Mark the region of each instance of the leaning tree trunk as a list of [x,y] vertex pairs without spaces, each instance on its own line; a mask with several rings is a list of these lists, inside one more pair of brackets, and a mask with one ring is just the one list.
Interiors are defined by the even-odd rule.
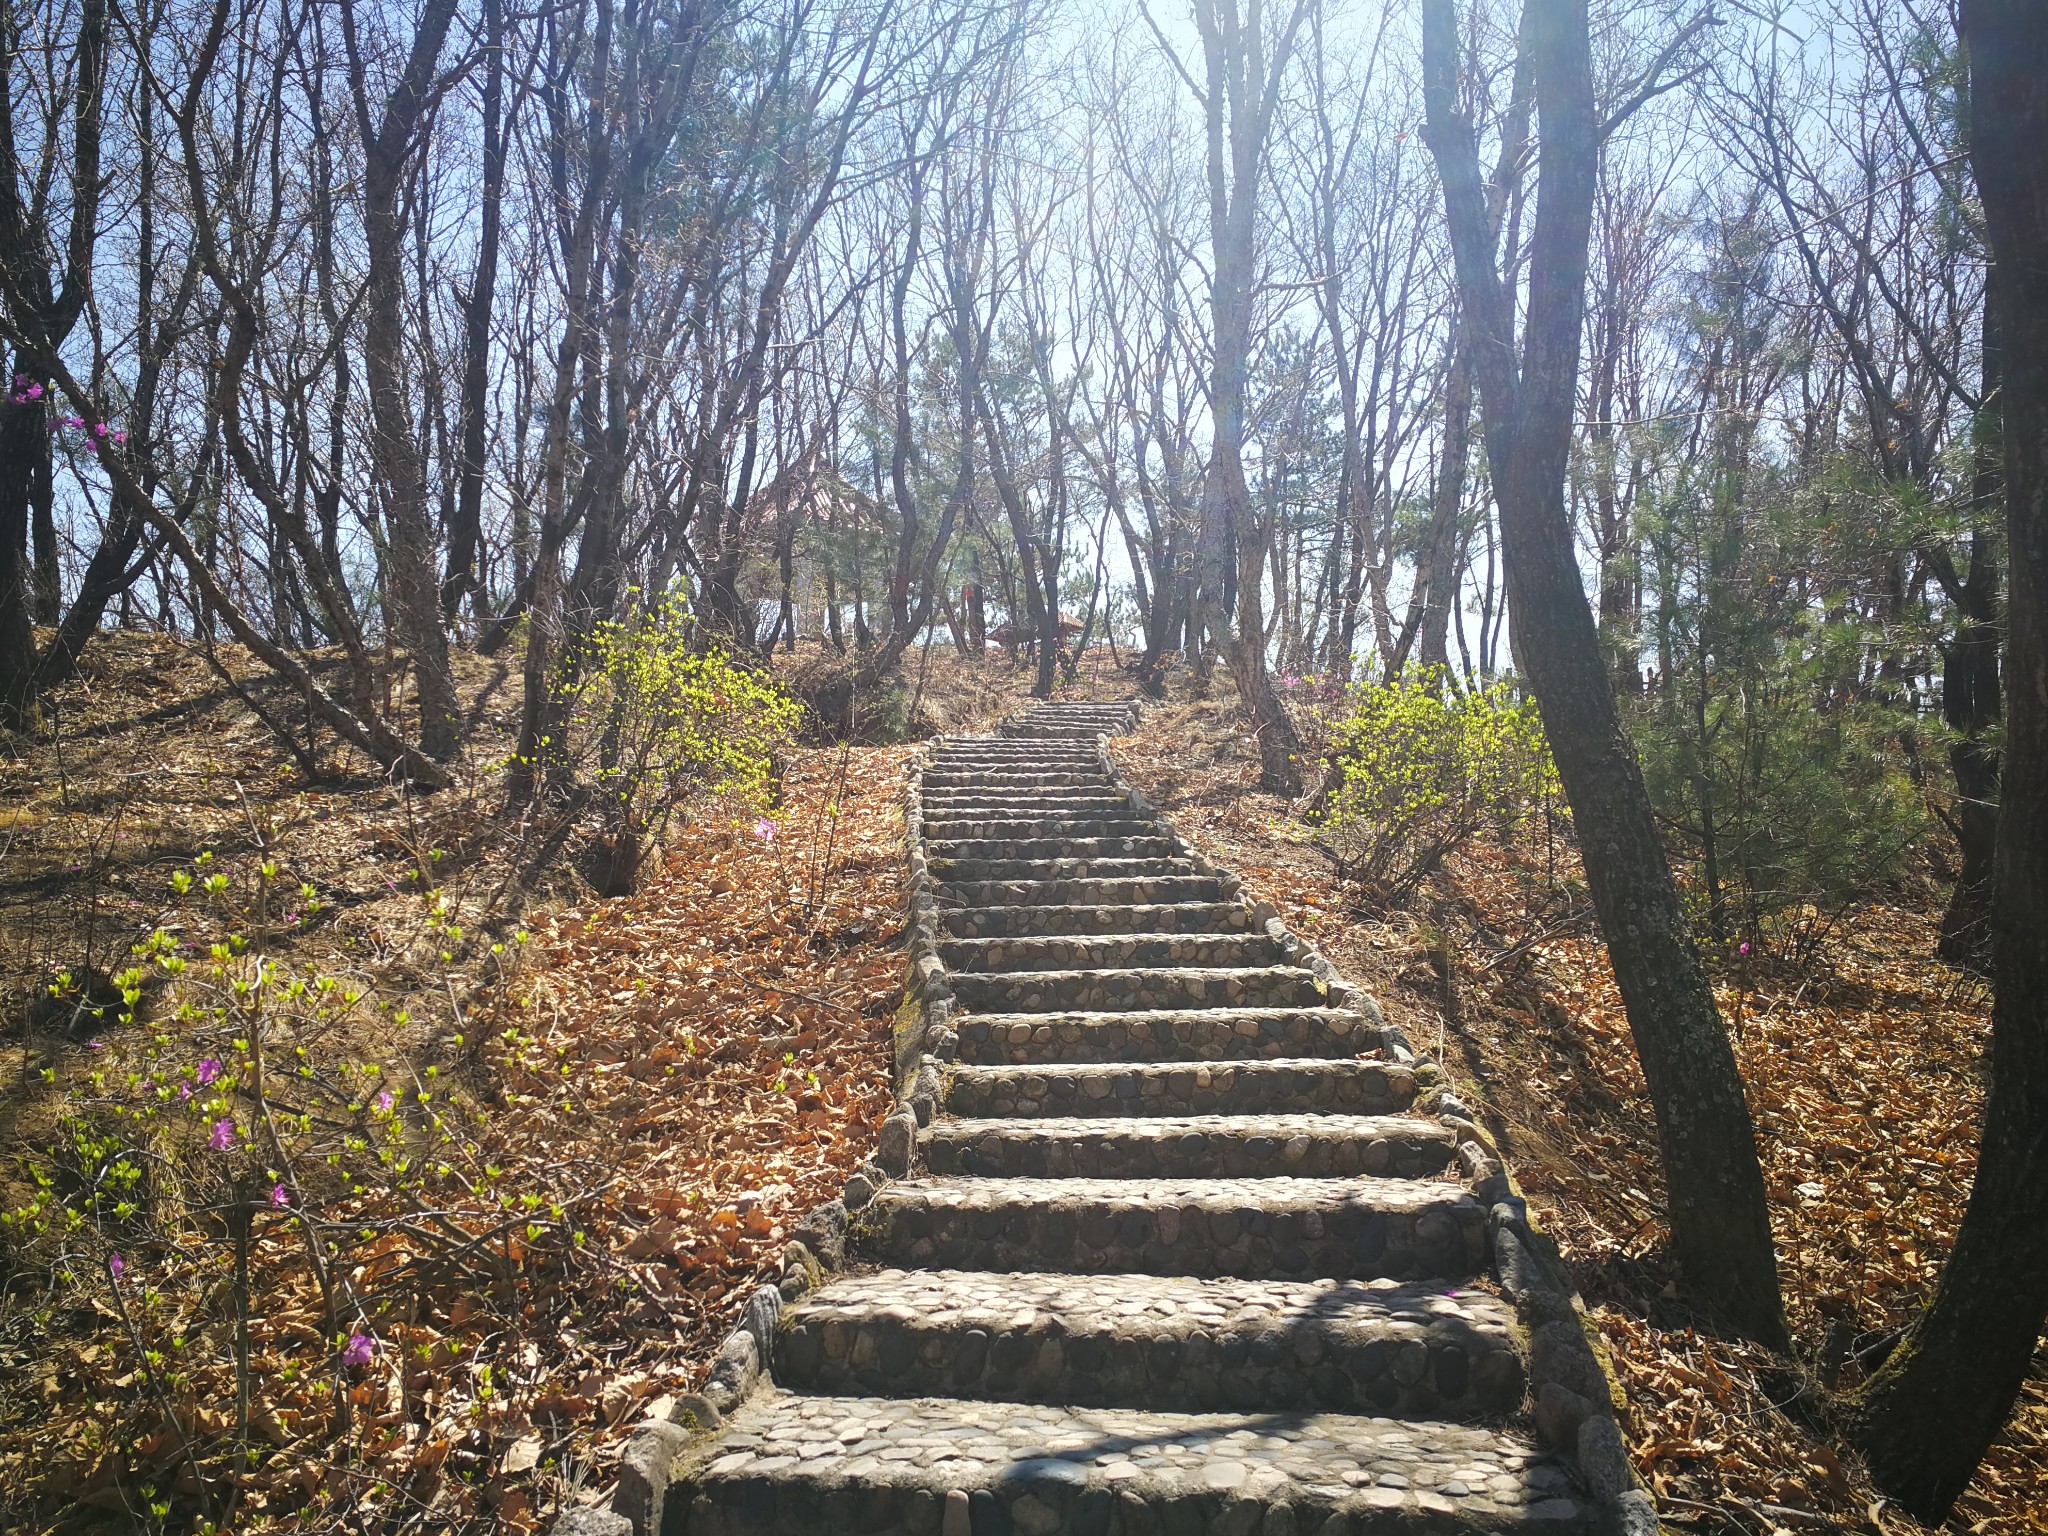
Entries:
[[2004,346],[2003,431],[2009,582],[2006,622],[2007,726],[1991,900],[1996,991],[1990,1050],[1990,1083],[1972,1196],[1931,1304],[1860,1395],[1855,1426],[1876,1482],[1930,1524],[1943,1519],[2012,1411],[2048,1317],[2048,257],[2048,35],[2036,0],[1963,0],[1960,20],[1970,63],[1970,154],[1982,198]]
[[1483,434],[1498,504],[1514,634],[1575,819],[1590,888],[1656,1113],[1675,1253],[1689,1282],[1748,1333],[1775,1347],[1787,1343],[1766,1196],[1740,1074],[1683,912],[1636,757],[1621,728],[1608,672],[1578,566],[1565,503],[1598,148],[1586,0],[1527,0],[1523,36],[1533,66],[1542,145],[1525,328],[1518,356],[1509,297],[1496,271],[1472,122],[1456,105],[1457,41],[1453,0],[1426,0],[1424,15],[1425,136],[1440,170],[1462,304],[1473,328],[1473,363],[1483,409]]

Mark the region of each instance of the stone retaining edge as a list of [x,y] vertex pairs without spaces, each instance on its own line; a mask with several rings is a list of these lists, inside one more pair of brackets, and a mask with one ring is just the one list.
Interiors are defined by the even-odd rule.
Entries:
[[941,736],[922,744],[904,764],[904,817],[909,866],[904,937],[908,960],[905,995],[891,1028],[897,1106],[882,1124],[874,1157],[849,1178],[842,1196],[810,1212],[795,1228],[783,1252],[779,1283],[759,1287],[750,1299],[740,1325],[722,1344],[702,1392],[678,1399],[668,1420],[650,1420],[635,1427],[621,1456],[620,1475],[609,1509],[584,1505],[563,1511],[550,1528],[551,1536],[659,1536],[676,1465],[696,1443],[717,1433],[723,1421],[772,1376],[775,1332],[784,1304],[797,1302],[842,1265],[848,1218],[871,1202],[880,1186],[911,1171],[917,1127],[931,1120],[939,1074],[927,1048],[957,1009],[937,955],[937,908],[923,839],[922,774]]

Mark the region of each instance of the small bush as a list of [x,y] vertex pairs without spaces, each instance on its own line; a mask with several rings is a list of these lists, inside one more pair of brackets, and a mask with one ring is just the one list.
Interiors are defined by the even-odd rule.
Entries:
[[615,829],[631,837],[660,836],[677,810],[699,799],[730,798],[759,809],[773,800],[778,758],[800,724],[800,708],[764,674],[745,669],[723,651],[693,649],[687,612],[681,596],[672,595],[626,622],[608,621],[596,627],[570,701],[571,711],[587,722],[576,738],[597,743],[594,775]]
[[1389,900],[1408,893],[1451,852],[1490,826],[1502,839],[1513,835],[1557,790],[1556,774],[1533,700],[1518,699],[1505,684],[1463,693],[1447,690],[1441,673],[1434,671],[1352,689],[1350,708],[1332,730],[1332,759],[1341,771],[1341,782],[1329,800],[1323,851],[1337,863],[1339,876]]

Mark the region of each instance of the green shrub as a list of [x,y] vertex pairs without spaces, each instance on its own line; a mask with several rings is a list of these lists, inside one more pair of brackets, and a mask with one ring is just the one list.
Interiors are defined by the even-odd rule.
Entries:
[[605,621],[594,630],[569,704],[588,724],[574,736],[597,742],[594,774],[614,825],[634,834],[659,835],[676,810],[699,799],[730,798],[758,808],[773,800],[779,754],[799,726],[800,708],[764,674],[746,669],[722,651],[694,649],[684,600],[674,594],[627,621]]
[[1505,840],[1557,791],[1556,776],[1536,707],[1504,684],[1462,693],[1446,689],[1441,672],[1431,671],[1352,689],[1349,709],[1331,732],[1332,760],[1342,777],[1328,804],[1322,849],[1337,864],[1339,876],[1387,900],[1406,894],[1439,865],[1446,855],[1489,827]]

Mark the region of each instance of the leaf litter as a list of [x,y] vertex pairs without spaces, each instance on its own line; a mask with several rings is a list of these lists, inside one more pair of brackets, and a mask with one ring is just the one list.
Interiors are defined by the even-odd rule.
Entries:
[[[1653,1115],[1617,991],[1566,832],[1507,850],[1483,843],[1462,851],[1402,908],[1362,908],[1312,847],[1314,830],[1257,788],[1259,757],[1230,703],[1197,699],[1153,709],[1142,733],[1111,742],[1116,759],[1182,832],[1377,996],[1387,1014],[1433,1054],[1505,1147],[1540,1220],[1565,1254],[1629,1398],[1628,1447],[1671,1528],[1747,1536],[1826,1529],[1904,1536],[1924,1528],[1880,1497],[1840,1429],[1839,1407],[1929,1297],[1969,1196],[1991,1007],[1985,986],[1934,958],[1942,893],[1933,882],[1839,916],[1812,952],[1795,959],[1724,948],[1707,956],[1756,1122],[1795,1354],[1790,1360],[1715,1330],[1686,1306],[1668,1258]],[[2038,1352],[2016,1411],[1944,1528],[1986,1536],[2048,1532],[2048,1349]]]

